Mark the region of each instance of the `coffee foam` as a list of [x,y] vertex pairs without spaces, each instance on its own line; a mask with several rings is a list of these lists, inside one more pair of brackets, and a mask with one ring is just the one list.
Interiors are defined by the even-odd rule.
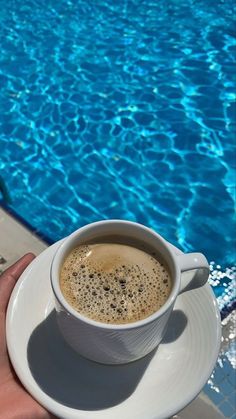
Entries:
[[77,311],[85,316],[97,321],[114,324],[121,324],[134,322],[147,317],[161,308],[169,296],[171,289],[171,279],[168,270],[154,257],[150,254],[135,247],[122,244],[108,243],[98,243],[79,246],[72,251],[65,260],[61,270],[60,281],[60,285],[63,295],[71,306]]

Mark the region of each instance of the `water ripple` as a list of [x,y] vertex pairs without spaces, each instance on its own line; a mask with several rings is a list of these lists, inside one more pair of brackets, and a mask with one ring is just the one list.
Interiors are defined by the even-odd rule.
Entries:
[[[157,230],[174,244],[187,251],[196,250],[203,251],[209,259],[221,265],[223,273],[235,265],[234,209],[235,195],[235,85],[234,77],[235,37],[234,23],[235,7],[233,0],[216,2],[188,0],[163,2],[145,1],[114,2],[107,0],[87,4],[83,1],[39,2],[35,0],[12,0],[10,8],[7,2],[1,7],[0,18],[1,55],[0,60],[0,140],[4,151],[0,157],[1,176],[7,185],[12,199],[12,207],[39,231],[43,232],[53,240],[57,240],[81,225],[98,219],[111,218],[126,218],[144,223]],[[221,289],[217,278],[212,278],[212,285],[217,284],[215,290]]]

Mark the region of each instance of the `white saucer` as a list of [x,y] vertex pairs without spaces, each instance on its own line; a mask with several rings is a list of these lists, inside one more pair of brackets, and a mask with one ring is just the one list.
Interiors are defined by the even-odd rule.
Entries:
[[10,357],[17,374],[25,387],[39,403],[60,418],[93,419],[154,419],[168,418],[182,409],[195,398],[207,381],[214,367],[219,352],[221,333],[220,317],[215,298],[209,284],[198,290],[186,292],[178,297],[177,302],[164,341],[155,352],[136,362],[120,366],[106,366],[86,360],[71,350],[61,337],[55,321],[54,302],[49,279],[49,267],[58,243],[47,249],[36,258],[21,276],[11,296],[7,314],[7,341]]

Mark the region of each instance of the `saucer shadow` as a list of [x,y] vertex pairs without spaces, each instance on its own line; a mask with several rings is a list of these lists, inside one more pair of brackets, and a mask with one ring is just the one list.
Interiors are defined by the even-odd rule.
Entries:
[[86,359],[75,352],[64,340],[57,325],[55,309],[41,324],[37,326],[31,335],[28,343],[27,352],[29,366],[34,379],[43,391],[52,398],[62,404],[71,408],[86,410],[96,410],[108,408],[116,405],[127,399],[134,391],[141,379],[151,360],[155,354],[155,350],[143,358],[134,362],[124,365],[103,365]]
[[178,339],[181,336],[185,329],[188,321],[186,316],[182,310],[177,309],[172,312],[168,321],[168,323],[166,331],[164,337],[162,341],[162,344],[167,344],[172,343]]

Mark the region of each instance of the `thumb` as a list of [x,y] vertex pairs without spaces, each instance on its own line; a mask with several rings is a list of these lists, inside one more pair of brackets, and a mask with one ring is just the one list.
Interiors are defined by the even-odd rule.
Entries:
[[0,276],[0,313],[5,313],[11,293],[18,279],[23,272],[30,263],[35,257],[35,255],[31,253],[28,253],[25,255],[15,263],[3,272]]

